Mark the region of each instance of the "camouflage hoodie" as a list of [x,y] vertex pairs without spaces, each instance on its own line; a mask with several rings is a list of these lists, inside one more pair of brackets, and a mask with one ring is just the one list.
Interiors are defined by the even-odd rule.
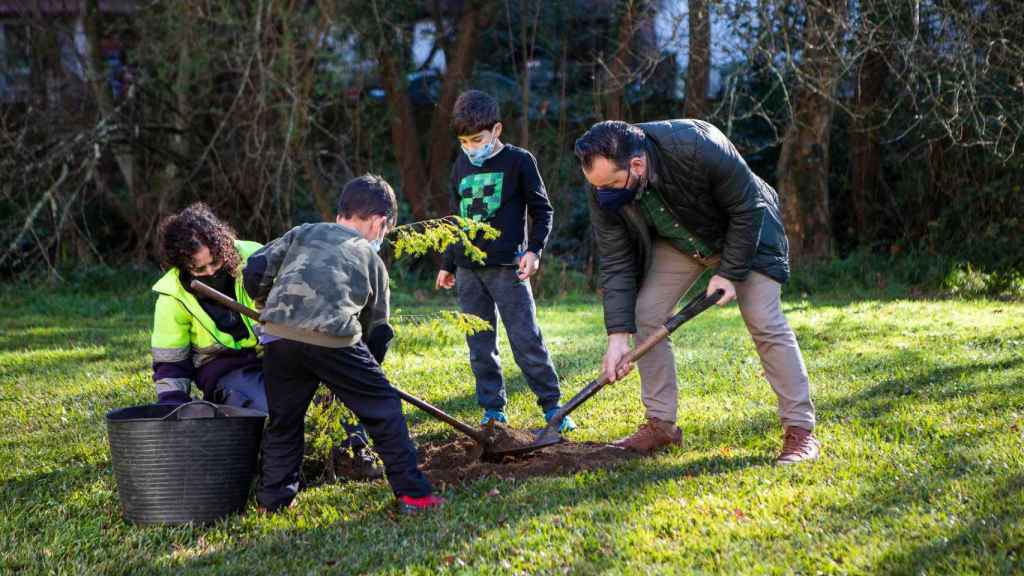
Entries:
[[268,244],[248,258],[243,274],[245,289],[262,308],[260,318],[267,334],[317,345],[338,348],[354,345],[380,325],[387,325],[389,304],[388,274],[384,263],[358,231],[335,223],[301,224]]

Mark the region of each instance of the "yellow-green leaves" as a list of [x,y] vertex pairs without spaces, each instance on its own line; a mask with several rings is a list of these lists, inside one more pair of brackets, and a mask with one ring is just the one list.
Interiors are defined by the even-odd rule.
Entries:
[[443,253],[450,245],[462,243],[465,255],[473,261],[481,264],[485,264],[486,254],[471,242],[478,238],[492,240],[498,238],[501,232],[487,224],[456,216],[442,218],[411,223],[397,227],[389,234],[393,239],[396,260],[407,254],[415,257],[422,256],[430,252]]

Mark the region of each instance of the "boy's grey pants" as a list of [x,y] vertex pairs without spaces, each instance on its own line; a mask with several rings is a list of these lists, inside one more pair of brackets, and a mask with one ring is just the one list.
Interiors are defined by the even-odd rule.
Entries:
[[476,315],[488,322],[493,329],[467,337],[472,371],[475,375],[478,404],[486,410],[504,410],[507,399],[497,346],[496,317],[500,313],[514,358],[542,409],[546,411],[557,406],[560,398],[558,378],[545,346],[536,318],[536,309],[529,281],[520,280],[517,275],[517,268],[508,266],[473,269],[458,267],[456,274],[456,285],[459,303],[463,312]]
[[[752,272],[744,282],[734,282],[740,312],[754,342],[766,376],[777,397],[779,416],[784,426],[796,426],[813,431],[815,423],[815,411],[809,395],[809,380],[797,341],[781,310],[781,285],[763,274]],[[671,315],[680,299],[707,268],[705,264],[683,253],[664,240],[654,242],[653,264],[639,291],[636,305],[637,337],[640,342],[661,326]],[[642,397],[647,416],[670,422],[677,421],[678,387],[675,362],[670,339],[664,339],[636,363],[641,377]]]

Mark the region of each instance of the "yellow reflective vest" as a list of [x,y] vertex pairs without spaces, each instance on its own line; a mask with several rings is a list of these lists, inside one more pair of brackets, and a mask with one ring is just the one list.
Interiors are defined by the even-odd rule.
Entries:
[[[237,341],[233,336],[218,329],[212,318],[205,312],[196,299],[181,283],[178,268],[171,268],[151,289],[158,294],[155,307],[153,328],[151,340],[155,384],[157,394],[179,390],[189,393],[195,370],[227,351],[258,347],[258,338],[251,319],[245,316],[241,317],[247,328],[247,337]],[[241,270],[237,270],[234,298],[251,309],[256,307],[243,287]],[[261,248],[261,244],[249,241],[235,240],[235,246],[241,256],[242,266],[249,255]],[[182,368],[188,365],[185,360],[190,361],[192,370]]]

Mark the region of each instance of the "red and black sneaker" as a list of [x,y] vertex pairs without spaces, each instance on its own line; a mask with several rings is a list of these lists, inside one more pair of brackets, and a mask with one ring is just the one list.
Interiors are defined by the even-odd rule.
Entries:
[[397,501],[400,513],[412,515],[427,510],[441,507],[447,502],[444,498],[432,494],[422,497],[414,497],[403,495],[398,497]]

